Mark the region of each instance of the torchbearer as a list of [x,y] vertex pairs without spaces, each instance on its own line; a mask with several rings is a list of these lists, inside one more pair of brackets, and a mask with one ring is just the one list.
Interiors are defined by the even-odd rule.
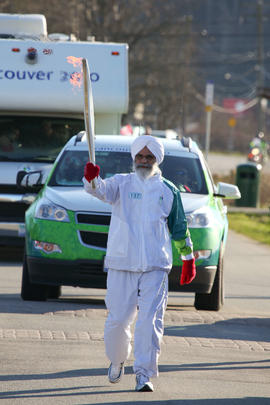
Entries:
[[[134,163],[134,173],[118,174],[104,180],[99,177],[99,166],[87,162],[85,167],[83,183],[87,192],[112,205],[112,213],[105,262],[105,266],[108,270],[106,302],[108,313],[105,325],[104,338],[106,353],[111,363],[108,372],[108,378],[111,383],[118,383],[124,373],[124,364],[131,352],[131,325],[137,316],[134,339],[134,355],[135,359],[133,369],[136,376],[135,391],[153,391],[153,385],[149,378],[158,376],[158,361],[163,333],[163,320],[168,298],[168,275],[172,266],[172,257],[171,238],[174,240],[183,261],[180,284],[189,284],[196,276],[195,260],[193,254],[193,248],[182,204],[180,192],[172,183],[161,177],[161,172],[158,166],[164,158],[164,149],[162,143],[156,138],[150,135],[136,137],[131,147],[131,153]],[[91,185],[91,180],[96,177],[96,190]]]
[[[90,72],[87,60],[83,57],[82,62],[83,79],[84,91],[84,114],[85,128],[88,145],[89,153],[89,159],[95,166],[95,152],[94,139],[95,135],[94,122],[94,109],[92,89],[90,76]],[[92,182],[92,186],[95,190],[95,181],[93,178]]]

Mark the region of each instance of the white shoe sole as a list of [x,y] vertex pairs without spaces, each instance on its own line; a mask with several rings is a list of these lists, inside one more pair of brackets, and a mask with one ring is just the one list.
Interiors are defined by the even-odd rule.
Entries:
[[145,384],[141,385],[137,384],[135,390],[135,391],[140,392],[152,392],[154,391],[153,384],[150,382],[146,382]]

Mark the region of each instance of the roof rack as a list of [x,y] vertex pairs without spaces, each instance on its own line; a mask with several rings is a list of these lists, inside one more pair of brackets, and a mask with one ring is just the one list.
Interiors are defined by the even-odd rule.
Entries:
[[85,135],[85,131],[80,131],[76,136],[74,144],[75,145],[79,142],[81,142],[84,135]]
[[192,144],[192,139],[189,137],[182,137],[181,139],[181,143],[183,147],[187,147],[189,150],[190,152]]

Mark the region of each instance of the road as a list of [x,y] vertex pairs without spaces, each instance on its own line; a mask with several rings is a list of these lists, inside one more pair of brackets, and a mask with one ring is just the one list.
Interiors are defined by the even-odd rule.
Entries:
[[[231,170],[235,171],[238,164],[247,163],[247,160],[245,155],[234,155],[214,153],[210,153],[208,157],[208,163],[212,173],[215,174],[224,175],[229,174]],[[270,159],[269,159],[262,169],[264,174],[265,173],[270,173]]]
[[76,404],[162,404],[176,405],[236,404],[270,404],[270,332],[270,276],[269,272],[270,248],[230,231],[225,261],[226,304],[220,312],[196,311],[193,306],[193,294],[170,294],[168,308],[165,318],[165,332],[160,363],[160,377],[157,381],[153,380],[156,389],[154,393],[135,393],[132,371],[132,358],[128,360],[124,379],[117,385],[110,385],[106,378],[108,362],[104,355],[103,328],[106,315],[103,290],[93,290],[64,288],[62,298],[43,303],[21,301],[19,294],[21,263],[8,262],[0,264],[0,344],[1,362],[0,383],[1,389],[0,396],[1,404]]

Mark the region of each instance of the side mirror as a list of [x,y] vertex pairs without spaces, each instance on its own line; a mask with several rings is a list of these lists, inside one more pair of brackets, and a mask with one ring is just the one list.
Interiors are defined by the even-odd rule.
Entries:
[[19,171],[17,174],[16,183],[18,188],[22,188],[26,191],[38,193],[42,188],[44,184],[43,178],[43,174],[41,170],[37,171],[29,172],[23,171]]
[[227,199],[239,199],[241,198],[241,194],[239,190],[238,186],[236,186],[231,184],[220,182],[217,185],[217,192],[215,193],[214,194],[215,197],[219,197]]

